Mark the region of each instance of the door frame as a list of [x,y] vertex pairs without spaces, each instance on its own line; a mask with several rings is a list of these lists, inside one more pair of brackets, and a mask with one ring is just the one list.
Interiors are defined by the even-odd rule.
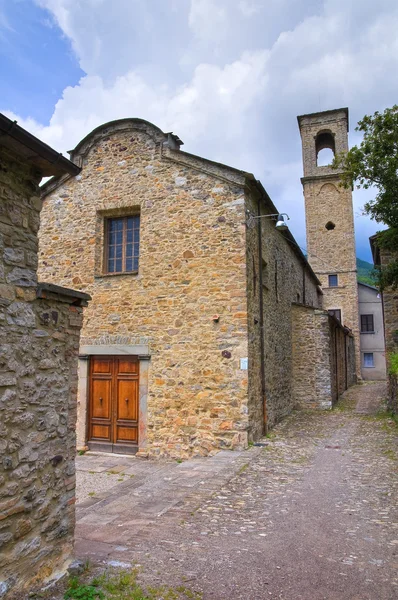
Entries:
[[[140,362],[136,355],[92,355],[88,361],[89,381],[89,394],[87,412],[87,444],[91,450],[103,451],[118,454],[136,454],[138,450],[139,416],[139,379],[140,375],[139,370]],[[118,441],[117,436],[118,426],[123,426],[117,416],[119,409],[120,398],[118,394],[118,382],[121,378],[127,381],[134,381],[138,382],[136,401],[137,403],[137,423],[136,428],[137,440],[133,443]],[[103,380],[110,381],[109,417],[110,437],[110,441],[92,438],[93,418],[93,390],[94,380]],[[128,359],[132,358],[136,359],[130,363],[137,365],[137,373],[124,373],[120,372],[119,368],[115,369],[115,367],[122,356]],[[104,358],[112,364],[110,373],[93,373],[94,360]],[[126,422],[124,426],[129,426]],[[102,376],[106,376],[104,380]]]
[[90,356],[101,355],[117,356],[126,355],[138,356],[139,364],[139,395],[138,440],[138,450],[137,455],[144,457],[148,456],[147,445],[147,410],[149,369],[151,357],[149,350],[149,346],[145,344],[107,344],[95,343],[97,344],[83,345],[80,347],[78,371],[78,406],[77,429],[77,450],[87,450],[88,437],[89,433],[89,403],[90,383],[89,379],[90,367]]

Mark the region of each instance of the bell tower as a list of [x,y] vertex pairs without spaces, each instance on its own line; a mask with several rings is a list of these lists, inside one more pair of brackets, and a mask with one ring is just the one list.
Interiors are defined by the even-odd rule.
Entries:
[[357,375],[360,375],[358,292],[352,193],[350,189],[345,189],[338,185],[340,171],[323,164],[321,158],[323,150],[328,149],[332,160],[333,155],[348,151],[348,108],[332,110],[299,116],[298,121],[302,142],[304,174],[302,180],[305,202],[308,261],[321,282],[324,295],[323,307],[339,319],[341,323],[351,329],[355,339]]

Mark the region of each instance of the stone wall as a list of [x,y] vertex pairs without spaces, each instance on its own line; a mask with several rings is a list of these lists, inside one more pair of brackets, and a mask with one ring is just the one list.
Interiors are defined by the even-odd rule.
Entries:
[[315,310],[309,307],[294,305],[293,310],[292,324],[293,328],[292,346],[293,350],[293,395],[295,406],[303,408],[330,408],[332,404],[332,375],[330,357],[330,346],[331,342],[330,335],[329,318],[328,314],[321,310]]
[[69,558],[73,548],[75,479],[75,442],[77,359],[82,308],[71,303],[80,303],[72,291],[60,290],[51,292],[36,284],[37,236],[41,203],[38,189],[39,175],[15,156],[0,149],[0,313],[0,446],[1,452],[0,475],[0,597],[21,597],[20,591],[33,582],[46,579]]
[[[384,290],[382,295],[383,301],[384,330],[385,336],[386,359],[389,387],[388,406],[396,414],[398,414],[398,394],[397,375],[390,372],[390,354],[398,352],[398,291],[390,288]],[[382,248],[380,250],[380,264],[382,268],[388,265],[394,257],[392,253]]]
[[[389,353],[398,351],[398,291],[388,288],[383,291],[382,297],[383,301],[384,329],[386,354],[387,352],[387,359]],[[380,255],[380,267],[387,267],[394,258],[396,257],[389,251],[380,247],[379,251]]]
[[347,362],[348,366],[347,370],[348,374],[348,387],[357,383],[356,360],[356,351],[355,338],[351,335],[346,339],[347,347]]
[[[248,356],[247,323],[245,229],[243,174],[167,147],[167,137],[154,126],[135,120],[126,120],[100,129],[81,144],[72,157],[83,166],[81,175],[62,184],[45,198],[40,233],[40,276],[42,280],[74,287],[89,293],[93,299],[85,313],[81,346],[98,345],[101,339],[128,339],[146,343],[150,357],[146,406],[146,431],[140,430],[139,446],[145,436],[145,450],[151,454],[179,457],[208,454],[222,448],[242,448],[247,442],[247,371],[240,369],[240,359]],[[104,221],[107,217],[129,214],[133,211],[141,214],[141,236],[139,274],[105,275],[103,263]],[[104,343],[108,353],[113,355],[116,344]]]
[[[261,437],[265,403],[267,426],[271,427],[285,416],[291,412],[294,407],[292,380],[293,371],[292,348],[292,302],[304,302],[310,306],[320,307],[322,300],[315,276],[311,274],[310,270],[290,239],[283,233],[275,229],[275,221],[271,218],[261,218],[262,244],[262,291],[263,299],[265,383],[265,400],[262,396],[261,367],[261,337],[260,300],[259,296],[260,282],[258,244],[259,236],[257,219],[246,229],[247,253],[246,257],[247,267],[249,352],[249,418],[251,439]],[[246,198],[246,205],[248,213],[257,216],[258,204],[253,193],[247,193]],[[274,213],[274,209],[268,208],[262,199],[260,205],[262,215]]]
[[292,341],[293,351],[293,396],[296,407],[307,408],[331,408],[346,389],[355,382],[355,356],[353,338],[338,322],[324,311],[297,304],[293,308],[293,317],[292,321],[293,333]]
[[353,337],[346,332],[334,318],[329,318],[331,358],[332,388],[332,403],[335,404],[343,392],[349,387],[350,381],[355,380],[355,370],[350,374],[348,370],[350,362],[349,361],[349,344],[353,342]]

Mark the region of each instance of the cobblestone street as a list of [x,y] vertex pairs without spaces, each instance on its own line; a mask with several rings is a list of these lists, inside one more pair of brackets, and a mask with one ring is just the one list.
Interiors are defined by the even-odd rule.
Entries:
[[276,598],[286,600],[391,600],[398,597],[397,576],[398,557],[397,490],[397,429],[391,420],[377,413],[384,390],[384,383],[365,383],[349,390],[337,410],[328,413],[302,412],[294,414],[274,429],[263,447],[254,447],[243,453],[221,453],[210,459],[191,460],[180,464],[142,461],[133,458],[88,455],[78,458],[79,494],[84,500],[78,504],[77,555],[94,563],[140,564],[140,580],[149,585],[184,585],[202,594],[204,599],[249,599]]

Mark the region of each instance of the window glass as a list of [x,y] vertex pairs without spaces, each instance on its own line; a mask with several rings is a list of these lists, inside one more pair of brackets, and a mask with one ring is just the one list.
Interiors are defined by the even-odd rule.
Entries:
[[140,215],[134,215],[128,217],[112,218],[107,220],[107,246],[106,250],[107,258],[107,272],[111,273],[134,272],[138,271],[139,255],[139,239]]
[[333,274],[328,276],[329,278],[329,287],[337,287],[338,285],[338,278],[337,274]]
[[364,357],[363,362],[364,367],[374,367],[374,354],[372,353],[364,353]]
[[374,332],[374,321],[373,314],[363,314],[365,315],[361,315],[361,332],[365,333],[370,332]]

